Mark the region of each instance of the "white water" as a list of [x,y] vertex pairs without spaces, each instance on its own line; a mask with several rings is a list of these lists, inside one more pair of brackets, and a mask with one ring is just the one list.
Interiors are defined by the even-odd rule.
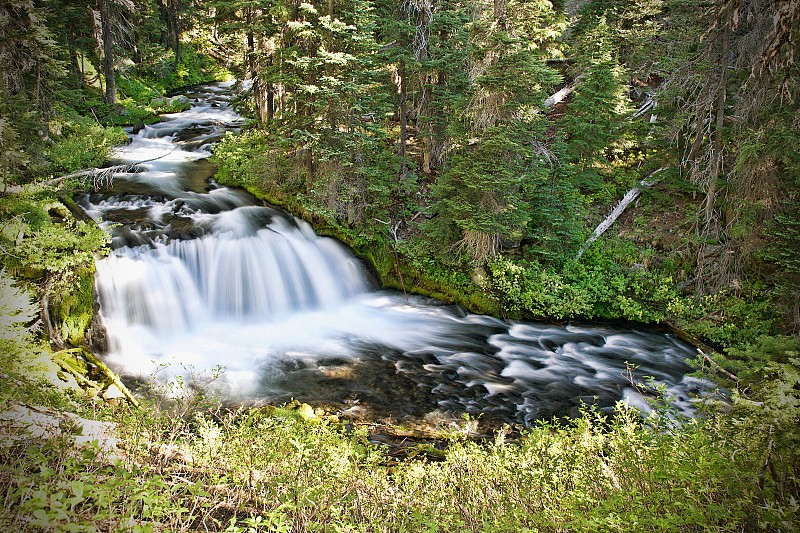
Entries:
[[[339,242],[316,236],[308,225],[237,190],[219,187],[208,180],[214,171],[206,162],[212,142],[241,123],[229,106],[226,85],[206,87],[196,95],[192,109],[138,132],[115,158],[130,162],[159,158],[142,164],[138,172],[116,176],[112,190],[83,198],[84,209],[112,232],[114,251],[98,264],[96,283],[111,349],[104,359],[124,376],[145,379],[156,373],[164,379],[224,366],[224,377],[214,384],[217,392],[237,401],[284,401],[292,397],[305,401],[372,404],[385,413],[420,416],[431,410],[485,412],[503,419],[529,423],[537,418],[574,413],[580,402],[608,407],[621,398],[647,410],[647,404],[629,379],[650,376],[667,387],[680,410],[690,414],[693,394],[708,388],[710,384],[684,376],[692,348],[667,335],[651,331],[624,331],[611,328],[508,323],[489,317],[470,315],[435,301],[374,289],[362,264]],[[637,366],[630,373],[625,362]]]

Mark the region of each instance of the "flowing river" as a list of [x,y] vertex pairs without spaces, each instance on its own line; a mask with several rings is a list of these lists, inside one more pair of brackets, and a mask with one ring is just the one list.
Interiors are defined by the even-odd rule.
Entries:
[[634,384],[649,377],[666,388],[678,410],[691,415],[694,397],[709,389],[712,384],[685,375],[692,370],[684,361],[696,354],[692,347],[661,331],[580,324],[562,325],[507,321],[465,313],[456,307],[425,298],[378,289],[359,260],[338,241],[317,236],[306,223],[239,190],[218,186],[213,180],[214,169],[208,160],[213,142],[243,123],[230,106],[230,84],[213,84],[195,90],[190,111],[163,116],[163,121],[133,134],[128,145],[117,150],[114,158],[119,163],[145,161],[134,172],[115,175],[113,186],[79,199],[86,212],[113,234],[112,253],[97,264],[96,282],[109,348],[103,359],[128,379],[192,379],[222,366],[223,375],[209,386],[230,402],[279,403],[292,399],[336,406],[353,414],[365,410],[384,416],[421,418],[431,413],[484,415],[492,419],[529,425],[537,419],[575,414],[582,403],[608,409],[621,399],[647,410],[647,403]]

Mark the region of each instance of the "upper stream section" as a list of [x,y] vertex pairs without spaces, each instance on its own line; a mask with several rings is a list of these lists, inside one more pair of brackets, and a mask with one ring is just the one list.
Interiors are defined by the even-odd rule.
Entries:
[[108,364],[125,376],[146,379],[154,373],[163,378],[199,375],[221,365],[226,371],[212,386],[231,401],[266,402],[303,401],[371,409],[375,414],[422,417],[431,412],[485,414],[495,420],[528,424],[539,418],[575,414],[582,403],[608,408],[621,398],[646,409],[646,403],[634,384],[650,376],[673,396],[676,407],[690,414],[693,396],[710,387],[708,383],[685,375],[691,370],[684,361],[694,356],[693,348],[660,331],[577,324],[562,326],[507,321],[470,314],[433,300],[374,288],[361,262],[337,241],[317,236],[308,224],[278,209],[258,202],[246,192],[218,186],[213,180],[214,167],[207,160],[214,142],[243,123],[230,106],[230,84],[205,85],[190,95],[192,106],[187,112],[163,116],[163,121],[131,135],[130,143],[115,152],[115,162],[141,162],[133,172],[115,175],[113,187],[80,198],[83,208],[113,235],[111,256],[98,262],[96,282],[109,342]]

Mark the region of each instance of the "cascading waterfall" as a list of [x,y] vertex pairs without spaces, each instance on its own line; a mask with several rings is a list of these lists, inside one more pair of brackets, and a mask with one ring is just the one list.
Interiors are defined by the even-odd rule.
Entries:
[[685,376],[693,349],[668,335],[654,331],[616,329],[603,326],[561,326],[511,322],[476,315],[424,298],[374,289],[362,264],[338,241],[317,236],[307,224],[275,208],[263,205],[242,191],[217,186],[211,179],[214,169],[207,161],[213,142],[242,123],[229,106],[230,86],[220,83],[199,89],[188,112],[164,116],[164,122],[143,128],[114,156],[122,162],[144,161],[135,172],[117,175],[112,189],[81,198],[85,210],[113,234],[111,256],[98,262],[96,283],[110,346],[105,359],[124,376],[145,379],[153,373],[166,377],[225,367],[223,378],[214,384],[218,393],[236,401],[285,401],[293,397],[302,401],[368,405],[382,414],[422,416],[433,410],[480,413],[499,419],[530,424],[534,419],[574,413],[582,403],[608,408],[621,398],[647,410],[646,402],[631,381],[649,376],[666,387],[678,409],[690,414],[693,396],[710,388],[707,382]]

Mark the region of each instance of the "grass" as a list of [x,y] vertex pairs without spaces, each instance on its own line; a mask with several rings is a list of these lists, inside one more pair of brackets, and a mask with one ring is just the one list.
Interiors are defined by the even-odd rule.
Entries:
[[302,410],[278,408],[219,409],[197,392],[188,391],[173,401],[158,400],[142,408],[103,405],[97,415],[117,421],[118,448],[106,451],[97,446],[77,448],[62,434],[40,442],[26,438],[0,448],[0,494],[3,498],[0,524],[5,531],[225,531],[229,532],[396,531],[691,531],[790,530],[798,514],[796,502],[781,497],[777,485],[762,471],[764,437],[741,438],[741,425],[727,415],[678,422],[663,410],[646,421],[635,411],[620,406],[613,419],[588,409],[580,419],[563,422],[543,422],[511,440],[507,428],[497,432],[491,441],[477,441],[451,431],[440,434],[445,453],[392,456],[386,447],[371,443],[370,426],[346,426],[328,418],[310,416]]

